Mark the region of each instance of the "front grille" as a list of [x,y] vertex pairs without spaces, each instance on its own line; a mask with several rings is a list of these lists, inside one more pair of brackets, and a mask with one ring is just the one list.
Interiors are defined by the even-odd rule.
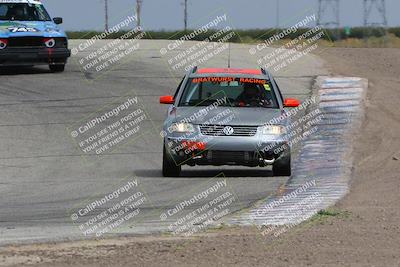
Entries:
[[56,48],[63,47],[68,47],[68,42],[66,38],[54,38],[56,42],[55,48],[56,46]]
[[[12,37],[8,39],[8,47],[45,47],[44,42],[44,38],[42,37]],[[56,42],[54,48],[67,47],[67,39],[65,38],[54,38]]]
[[8,46],[11,47],[40,47],[44,46],[43,37],[11,37],[13,38],[9,38],[8,42],[9,40]]
[[[205,135],[210,136],[229,136],[225,133],[224,131],[225,125],[200,125],[200,129],[202,134]],[[230,136],[253,136],[256,134],[257,130],[257,126],[229,126],[233,128],[233,133],[229,135]]]
[[207,159],[209,160],[218,161],[226,161],[239,162],[248,161],[250,160],[252,156],[250,152],[240,151],[225,151],[211,150],[213,151],[208,151],[207,155]]

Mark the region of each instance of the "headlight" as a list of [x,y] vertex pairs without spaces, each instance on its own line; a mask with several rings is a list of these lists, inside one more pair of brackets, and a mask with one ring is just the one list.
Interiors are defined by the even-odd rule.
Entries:
[[44,42],[46,46],[46,47],[51,48],[55,46],[56,42],[54,38],[46,38],[45,37]]
[[8,39],[0,39],[0,50],[1,50],[6,48],[8,43]]
[[262,134],[265,135],[278,135],[285,134],[286,132],[286,130],[284,126],[276,125],[266,125],[262,127]]
[[171,126],[171,132],[186,133],[191,133],[195,131],[193,125],[189,123],[176,123]]
[[46,30],[45,31],[49,33],[58,33],[61,31],[59,29],[53,28],[46,28]]

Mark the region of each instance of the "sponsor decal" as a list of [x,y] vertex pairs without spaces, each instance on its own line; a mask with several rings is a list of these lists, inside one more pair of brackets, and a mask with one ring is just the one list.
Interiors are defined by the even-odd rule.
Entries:
[[22,32],[38,32],[38,30],[34,28],[30,27],[9,27],[8,30],[13,33]]
[[219,82],[217,83],[226,82],[230,82],[235,81],[235,78],[233,77],[202,77],[200,78],[196,78],[192,80],[193,83],[197,83],[212,82]]
[[266,80],[251,78],[240,78],[240,82],[243,83],[249,83],[262,84],[266,84]]
[[263,84],[267,84],[267,81],[263,79],[249,78],[244,78],[226,77],[203,77],[199,78],[195,78],[191,81],[194,83],[217,82],[216,83],[228,82],[232,82],[237,80],[238,78],[240,83],[245,83]]

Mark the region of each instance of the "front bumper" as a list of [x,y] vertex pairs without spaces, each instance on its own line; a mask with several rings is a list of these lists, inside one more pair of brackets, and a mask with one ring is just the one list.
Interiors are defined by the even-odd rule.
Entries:
[[200,134],[196,136],[166,136],[164,141],[166,150],[170,155],[177,165],[213,165],[217,166],[224,165],[240,165],[253,167],[271,165],[276,161],[285,158],[290,157],[290,148],[285,136],[263,135],[258,133],[254,136],[205,136]]
[[44,64],[66,64],[67,58],[71,56],[71,51],[66,48],[57,48],[35,47],[8,47],[0,51],[0,66],[19,65]]

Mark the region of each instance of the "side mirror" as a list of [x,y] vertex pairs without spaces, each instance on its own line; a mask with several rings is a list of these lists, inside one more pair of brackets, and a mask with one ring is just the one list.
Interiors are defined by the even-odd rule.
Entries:
[[174,100],[173,96],[168,95],[166,96],[161,96],[160,99],[160,104],[174,104]]
[[62,24],[63,23],[63,19],[60,17],[57,17],[53,18],[54,23],[57,24]]
[[296,99],[292,98],[288,98],[284,100],[284,107],[298,107],[300,105],[300,101]]

